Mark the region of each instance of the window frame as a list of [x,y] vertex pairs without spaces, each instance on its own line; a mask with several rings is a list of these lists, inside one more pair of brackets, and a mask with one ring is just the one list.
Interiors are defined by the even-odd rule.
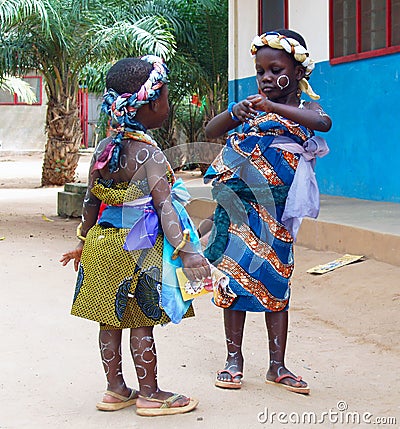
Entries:
[[391,8],[392,0],[386,0],[386,47],[368,51],[361,52],[362,42],[361,34],[362,30],[361,21],[362,17],[361,0],[356,0],[356,53],[338,57],[334,57],[335,40],[333,16],[334,14],[334,0],[329,0],[329,55],[331,64],[337,64],[375,57],[396,53],[400,51],[400,45],[392,45],[391,35],[392,33]]
[[[268,0],[258,0],[258,34],[262,34],[263,22],[262,23],[263,15],[263,3]],[[284,16],[283,15],[284,28],[287,29],[288,27],[288,22],[289,10],[288,12],[289,6],[289,0],[283,0],[283,4]]]
[[42,90],[43,92],[43,80],[42,76],[38,75],[26,75],[21,77],[21,79],[38,79],[39,81],[39,97],[37,101],[31,104],[26,102],[20,101],[19,102],[18,95],[15,93],[10,95],[13,97],[13,102],[1,102],[0,100],[0,106],[9,105],[7,106],[12,106],[16,105],[21,106],[41,106],[43,101]]

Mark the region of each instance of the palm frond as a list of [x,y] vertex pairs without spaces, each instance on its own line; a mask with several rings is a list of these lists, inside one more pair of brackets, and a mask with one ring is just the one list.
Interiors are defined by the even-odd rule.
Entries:
[[83,69],[80,75],[81,81],[83,83],[87,86],[89,92],[96,93],[94,94],[101,95],[104,91],[105,85],[106,75],[108,71],[112,65],[112,63],[101,63],[99,64],[87,64]]
[[143,16],[156,16],[160,18],[164,18],[169,24],[178,44],[189,44],[194,42],[196,34],[196,29],[192,24],[189,13],[187,11],[188,7],[187,3],[180,0],[148,0],[132,7],[131,8],[132,18],[137,19]]
[[53,10],[51,4],[46,0],[0,0],[0,21],[3,28],[17,24],[22,21],[24,21],[28,18],[34,16],[41,22],[42,28],[48,30],[48,13]]
[[17,94],[19,100],[26,103],[31,104],[37,102],[36,95],[29,84],[25,81],[17,77],[6,75],[0,80],[0,89],[8,91],[12,94]]
[[158,17],[151,16],[140,19],[135,24],[128,21],[116,22],[110,26],[98,25],[95,27],[93,45],[96,46],[96,50],[103,58],[114,59],[130,56],[136,56],[151,53],[168,60],[175,51],[176,45],[175,39],[164,20]]

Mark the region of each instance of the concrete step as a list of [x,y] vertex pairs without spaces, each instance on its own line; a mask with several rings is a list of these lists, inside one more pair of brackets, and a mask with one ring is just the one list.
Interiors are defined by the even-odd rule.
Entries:
[[81,195],[85,195],[87,188],[87,184],[85,183],[68,183],[64,185],[64,191],[67,192],[77,193]]
[[[320,199],[321,204],[319,217],[315,220],[307,218],[303,220],[297,240],[297,245],[304,246],[316,250],[363,255],[369,258],[400,266],[400,204],[322,195]],[[194,200],[188,206],[188,210],[197,222],[211,215],[215,207],[211,194],[211,186],[203,184],[202,178],[194,173],[186,173],[181,175]]]
[[303,222],[298,237],[298,244],[317,250],[329,250],[341,253],[361,254],[377,260],[400,266],[400,204],[321,195],[321,205],[319,217],[315,220],[306,218]]
[[82,214],[82,208],[83,202],[87,187],[87,184],[81,183],[68,183],[64,185],[64,190],[59,192],[58,191],[57,206],[57,212],[58,216],[65,217],[80,217]]

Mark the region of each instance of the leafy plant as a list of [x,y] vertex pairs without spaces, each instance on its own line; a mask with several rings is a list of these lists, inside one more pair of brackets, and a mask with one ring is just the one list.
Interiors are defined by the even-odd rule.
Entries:
[[[79,156],[81,137],[79,111],[77,103],[79,85],[85,84],[90,90],[102,94],[104,87],[104,77],[110,65],[120,58],[151,53],[164,57],[168,62],[171,72],[170,96],[171,120],[160,132],[163,147],[170,147],[176,143],[177,125],[174,115],[182,102],[195,93],[206,99],[203,121],[219,111],[218,100],[226,98],[227,64],[227,0],[221,2],[214,0],[146,0],[2,0],[0,4],[0,75],[22,75],[24,71],[34,69],[43,74],[48,100],[46,122],[47,139],[42,172],[42,185],[61,185],[74,179]],[[62,170],[55,160],[65,159]],[[195,121],[192,126],[201,127],[200,122]],[[199,131],[191,130],[190,135]]]

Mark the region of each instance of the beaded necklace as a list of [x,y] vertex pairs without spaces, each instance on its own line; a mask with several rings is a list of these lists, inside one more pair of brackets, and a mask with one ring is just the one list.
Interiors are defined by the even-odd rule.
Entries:
[[141,141],[145,143],[149,144],[155,147],[159,147],[156,141],[146,133],[142,131],[125,131],[123,134],[123,140],[127,140],[129,139],[137,141]]

